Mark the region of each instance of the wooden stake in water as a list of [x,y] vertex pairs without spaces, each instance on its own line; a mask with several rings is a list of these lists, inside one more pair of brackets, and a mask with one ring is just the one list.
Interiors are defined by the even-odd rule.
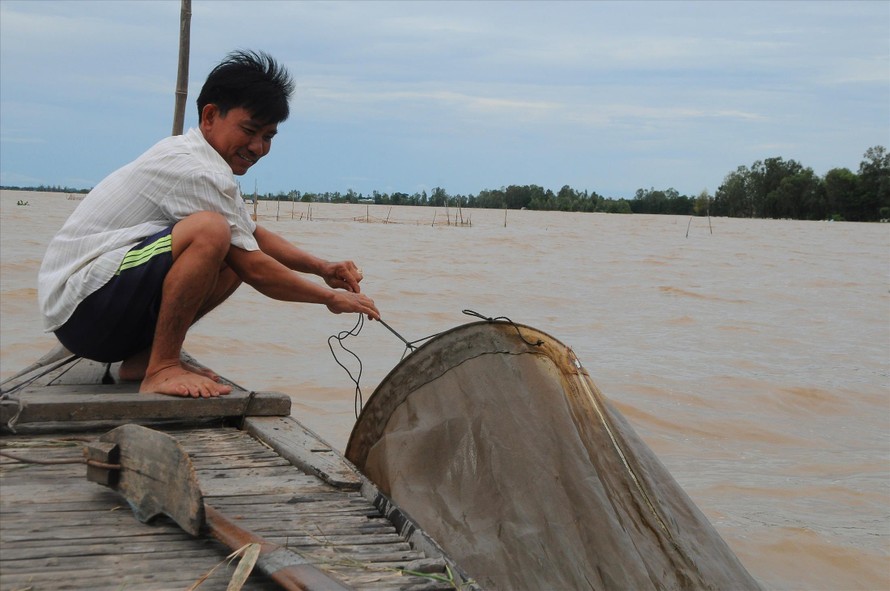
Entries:
[[181,0],[180,23],[180,37],[177,80],[176,84],[173,128],[172,135],[182,135],[183,131],[185,110],[188,90],[190,39],[191,0]]
[[255,189],[253,197],[253,206],[254,204],[253,219],[255,221],[257,221],[257,213],[258,201],[257,184],[255,180]]

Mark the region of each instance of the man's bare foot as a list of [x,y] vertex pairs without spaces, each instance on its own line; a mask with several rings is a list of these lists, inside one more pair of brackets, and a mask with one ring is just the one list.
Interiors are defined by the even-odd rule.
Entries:
[[146,375],[139,388],[140,393],[157,393],[169,395],[186,397],[190,396],[196,398],[200,397],[207,398],[228,394],[232,391],[230,386],[218,383],[204,376],[185,369],[182,365],[171,365]]
[[[150,349],[147,349],[123,361],[119,369],[119,378],[123,381],[140,381],[144,380],[150,354]],[[220,382],[220,376],[215,372],[208,368],[198,366],[181,359],[181,364],[182,368],[193,373],[206,377],[216,382]]]
[[187,370],[197,374],[202,375],[214,381],[215,382],[219,382],[221,378],[218,374],[209,368],[204,367],[195,365],[187,362],[185,360],[181,360],[181,365]]

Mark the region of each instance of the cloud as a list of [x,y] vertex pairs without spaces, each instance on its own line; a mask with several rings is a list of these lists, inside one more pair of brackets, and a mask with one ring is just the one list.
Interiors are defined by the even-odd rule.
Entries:
[[[290,131],[277,140],[274,156],[258,173],[266,184],[286,191],[311,182],[317,190],[344,177],[370,192],[374,178],[393,186],[452,185],[469,192],[479,181],[496,187],[523,178],[586,178],[584,189],[626,184],[626,194],[676,170],[673,187],[698,191],[737,166],[765,157],[763,146],[786,146],[787,156],[854,168],[866,147],[885,141],[890,123],[890,40],[886,33],[890,4],[877,2],[514,2],[202,2],[193,2],[190,97],[186,124],[194,124],[193,101],[207,72],[232,48],[266,49],[288,66],[298,80]],[[5,145],[15,140],[21,149],[4,153],[4,170],[25,175],[100,178],[115,168],[124,154],[137,153],[170,131],[179,34],[179,2],[4,2],[0,3],[0,115]],[[90,150],[64,151],[59,146],[89,142]],[[296,174],[290,161],[310,162]]]

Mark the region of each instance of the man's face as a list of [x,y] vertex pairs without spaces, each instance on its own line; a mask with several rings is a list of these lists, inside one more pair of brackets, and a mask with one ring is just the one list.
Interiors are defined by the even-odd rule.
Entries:
[[225,115],[221,115],[217,106],[213,104],[204,106],[200,128],[205,138],[229,165],[235,175],[243,175],[255,163],[270,151],[272,139],[277,132],[277,124],[262,124],[252,118],[251,113],[243,108],[232,108]]

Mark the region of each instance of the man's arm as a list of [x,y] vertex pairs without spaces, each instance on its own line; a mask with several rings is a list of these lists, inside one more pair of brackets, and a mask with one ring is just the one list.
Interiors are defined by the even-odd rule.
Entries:
[[257,225],[254,235],[262,251],[289,269],[300,272],[314,274],[323,278],[330,287],[349,290],[356,293],[360,292],[359,283],[363,277],[361,272],[355,264],[351,261],[330,262],[315,256],[297,247],[276,233]]
[[365,314],[374,319],[379,319],[380,315],[372,299],[361,293],[330,288],[305,278],[261,250],[248,251],[231,245],[225,261],[242,281],[253,287],[261,293],[271,298],[284,301],[325,304],[332,313],[355,312]]

